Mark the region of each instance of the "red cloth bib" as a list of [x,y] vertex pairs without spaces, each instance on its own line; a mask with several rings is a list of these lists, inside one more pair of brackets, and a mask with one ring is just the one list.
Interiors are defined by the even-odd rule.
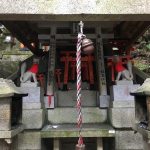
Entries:
[[117,64],[116,62],[115,68],[116,72],[121,72],[125,70],[125,68],[122,64],[122,62],[118,62]]
[[38,70],[38,64],[33,64],[32,67],[27,71],[29,71],[33,73],[37,74]]

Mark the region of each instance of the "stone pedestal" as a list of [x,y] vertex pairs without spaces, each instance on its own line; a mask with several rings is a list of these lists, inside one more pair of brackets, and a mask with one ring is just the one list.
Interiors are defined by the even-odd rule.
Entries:
[[114,101],[123,101],[130,100],[134,101],[134,96],[132,96],[131,97],[130,92],[135,90],[141,85],[136,84],[132,85],[133,84],[128,84],[124,85],[118,84],[120,85],[115,85],[111,86],[110,90],[111,94],[111,100]]
[[103,150],[103,145],[102,138],[97,138],[97,150]]
[[45,111],[42,109],[32,109],[34,110],[30,109],[24,109],[23,112],[23,119],[22,121],[25,127],[25,129],[41,129],[43,126],[45,118]]
[[115,145],[115,150],[143,150],[143,144],[142,137],[139,133],[135,134],[134,135],[134,131],[130,130],[127,131],[123,130],[118,130],[118,131],[116,130]]
[[110,108],[108,112],[109,112],[109,118],[111,123],[114,128],[121,128],[119,129],[124,128],[132,128],[134,124],[135,120],[135,112],[134,108]]
[[18,149],[16,150],[41,150],[42,148],[41,143],[41,139],[40,132],[36,131],[26,131],[24,132],[19,134],[18,137]]
[[41,129],[43,126],[45,117],[44,102],[44,92],[43,88],[39,87],[22,86],[21,89],[21,91],[28,93],[28,96],[24,97],[23,100],[23,124],[25,125],[25,129]]
[[111,98],[109,111],[109,115],[110,121],[113,126],[113,127],[118,128],[132,128],[134,124],[135,118],[135,113],[134,106],[135,108],[134,100],[134,96],[132,96],[131,97],[130,92],[138,88],[140,86],[138,85],[133,85],[133,82],[131,81],[118,81],[116,85],[111,86],[110,90],[111,92]]
[[23,100],[23,109],[39,109],[43,107],[44,103],[44,92],[43,88],[39,87],[30,87],[24,86],[26,87],[22,87],[20,88],[22,92],[28,93],[28,96],[24,97]]
[[[121,108],[123,107],[128,108],[132,107],[133,108],[135,107],[134,102],[134,96],[131,96],[130,93],[131,92],[137,89],[140,85],[136,84],[133,85],[131,81],[126,81],[126,82],[124,81],[120,82],[122,81],[117,81],[119,82],[118,85],[115,85],[111,86],[110,91],[111,100],[110,101],[110,107],[116,107],[114,108],[118,107]],[[128,84],[125,84],[126,83]]]
[[114,128],[116,128],[115,145],[115,149],[118,150],[141,150],[143,149],[142,136],[139,134],[134,134],[134,132],[132,129],[134,125],[135,119],[135,109],[134,96],[131,96],[130,93],[131,92],[135,90],[140,86],[137,84],[134,85],[132,81],[119,81],[118,80],[117,85],[113,85],[110,89],[110,96],[111,96],[109,112],[109,118],[111,123]]

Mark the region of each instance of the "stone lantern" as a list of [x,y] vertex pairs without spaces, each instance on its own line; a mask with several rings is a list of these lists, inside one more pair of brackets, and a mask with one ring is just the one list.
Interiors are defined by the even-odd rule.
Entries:
[[144,83],[134,92],[133,92],[130,94],[135,96],[135,121],[134,130],[138,132],[143,136],[144,150],[149,150],[150,148],[150,78],[146,79]]
[[19,88],[15,86],[15,84],[10,80],[0,78],[0,145],[3,145],[4,141],[4,140],[9,144],[13,143],[12,142],[12,138],[22,131],[23,131],[24,128],[22,124],[22,97],[27,95],[19,91]]

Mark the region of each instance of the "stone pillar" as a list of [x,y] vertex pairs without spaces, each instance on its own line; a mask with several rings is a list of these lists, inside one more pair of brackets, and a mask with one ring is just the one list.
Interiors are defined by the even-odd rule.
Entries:
[[41,138],[40,133],[39,131],[35,131],[29,130],[31,131],[27,130],[29,131],[25,131],[19,134],[18,137],[18,144],[17,144],[18,146],[16,150],[40,150],[42,149],[41,142]]
[[59,139],[55,138],[54,137],[53,146],[54,144],[54,149],[52,150],[60,150],[60,143]]
[[103,150],[103,145],[102,138],[97,138],[97,150]]

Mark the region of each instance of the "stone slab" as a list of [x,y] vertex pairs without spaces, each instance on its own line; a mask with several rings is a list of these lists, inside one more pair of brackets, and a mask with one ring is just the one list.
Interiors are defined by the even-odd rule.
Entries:
[[11,120],[9,119],[0,119],[0,132],[1,130],[6,131],[11,130]]
[[132,96],[131,97],[130,92],[137,89],[140,85],[136,84],[134,85],[115,85],[111,86],[110,91],[111,100],[114,101],[119,101],[130,100],[134,100],[134,96]]
[[28,93],[28,96],[24,97],[23,98],[23,103],[26,103],[35,102],[33,103],[38,102],[36,103],[40,102],[43,102],[44,96],[44,92],[43,88],[39,87],[20,87],[20,90],[25,93]]
[[7,131],[0,131],[0,138],[3,139],[7,139],[11,138],[15,136],[24,130],[24,125],[16,125],[18,126],[13,126],[13,128],[11,130]]
[[41,150],[41,136],[39,131],[27,131],[20,133],[18,136],[18,150]]
[[43,125],[45,117],[45,113],[43,109],[31,109],[33,110],[29,109],[25,109],[27,110],[23,110],[22,119],[22,121],[25,127],[25,129],[41,129]]
[[[71,90],[69,91],[58,91],[56,97],[57,95],[57,103],[58,107],[72,107],[76,106],[76,90]],[[96,91],[82,90],[82,98],[81,96],[82,102],[82,106],[91,107],[96,107],[97,105],[98,98],[97,97],[97,93]]]
[[133,85],[133,81],[123,80],[118,80],[120,81],[116,81],[116,85]]
[[121,130],[117,131],[116,129],[115,144],[115,149],[118,150],[143,150],[143,141],[142,136],[138,133],[134,134],[134,131],[131,130],[127,131]]
[[135,120],[135,112],[134,108],[110,108],[108,112],[109,112],[109,118],[111,123],[114,128],[132,128],[134,126]]
[[129,107],[135,108],[135,102],[133,101],[128,100],[124,101],[111,101],[110,104],[111,109],[112,107],[115,108],[119,108],[117,107],[121,108],[123,107],[124,108],[131,108]]
[[[77,112],[76,108],[55,108],[54,110],[50,110],[49,108],[48,113],[48,118],[49,122],[53,123],[53,124],[70,123],[76,123],[77,119]],[[83,122],[86,123],[102,123],[107,121],[107,109],[100,109],[97,107],[86,107],[88,108],[84,108],[82,109],[83,117]]]
[[[78,129],[76,124],[59,124],[56,129],[55,127],[54,129],[53,125],[46,125],[41,131],[41,137],[44,138],[57,138],[60,137],[58,138],[68,137],[66,138],[71,137],[78,137]],[[83,137],[115,137],[115,131],[113,127],[112,129],[112,126],[106,123],[102,124],[104,123],[93,123],[91,124],[83,124],[83,128],[82,133]]]
[[[90,14],[88,15],[97,14],[101,14],[99,15],[106,14],[110,14],[108,15],[115,14],[124,14],[128,15],[135,14],[150,14],[150,4],[146,3],[147,1],[136,0],[136,1],[131,0],[127,0],[125,4],[124,1],[119,1],[119,2],[114,0],[108,1],[103,0],[99,1],[93,0],[89,0],[88,3],[84,1],[80,1],[80,6],[79,8],[79,3],[76,1],[67,0],[62,2],[61,0],[53,1],[45,1],[41,0],[37,1],[36,0],[30,1],[31,0],[21,1],[14,1],[14,3],[10,4],[9,1],[1,0],[1,4],[0,2],[1,7],[0,14],[38,14],[49,14],[51,17],[51,14],[55,15],[70,14],[75,14],[73,15],[80,14],[85,14],[83,15]],[[119,21],[124,18],[120,16],[118,19]],[[21,8],[20,6],[24,6],[23,5],[27,6],[25,8]],[[75,19],[75,16],[74,18],[71,19]],[[130,4],[135,4],[133,5]],[[105,21],[107,20],[106,18]]]
[[29,102],[31,103],[23,103],[23,109],[41,109],[42,108],[42,104],[41,103],[37,103],[31,102],[33,103]]

